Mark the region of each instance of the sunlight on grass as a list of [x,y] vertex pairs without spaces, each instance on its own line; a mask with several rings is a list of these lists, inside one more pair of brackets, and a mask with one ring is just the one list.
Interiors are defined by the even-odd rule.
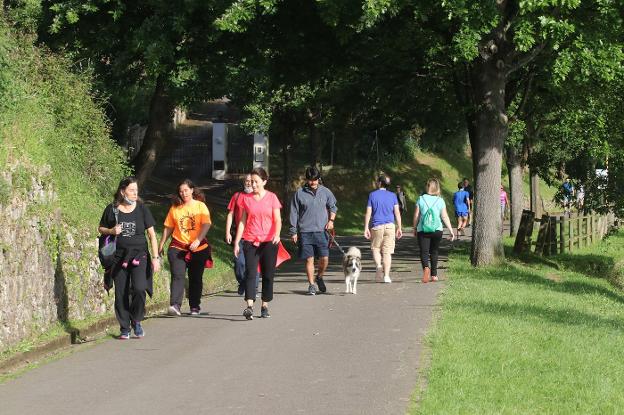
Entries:
[[624,233],[620,233],[597,245],[575,253],[545,260],[537,257],[510,260],[503,266],[480,269],[469,267],[467,247],[457,249],[451,255],[449,284],[442,296],[442,315],[428,339],[432,350],[432,362],[428,373],[427,388],[413,413],[418,414],[518,414],[620,413],[624,403],[624,363],[617,357],[624,346],[624,293],[611,283],[620,272],[617,260],[624,255]]

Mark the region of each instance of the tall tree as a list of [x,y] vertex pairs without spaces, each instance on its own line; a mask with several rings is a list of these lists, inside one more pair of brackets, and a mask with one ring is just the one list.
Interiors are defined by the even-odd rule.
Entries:
[[90,67],[102,81],[101,85],[105,92],[122,94],[137,87],[151,89],[151,97],[146,104],[147,129],[143,145],[133,161],[138,178],[142,182],[149,177],[164,145],[175,105],[198,95],[203,98],[218,97],[223,95],[222,82],[225,52],[228,43],[224,33],[215,28],[214,21],[231,5],[231,1],[143,0],[129,4],[125,2],[104,0],[46,0],[44,4],[43,18],[40,31],[40,38],[53,48],[64,49],[75,56],[77,61]]
[[508,135],[508,108],[519,90],[518,77],[528,72],[522,70],[539,57],[553,65],[559,76],[564,77],[572,70],[571,63],[578,54],[590,57],[601,67],[610,68],[619,56],[613,53],[621,49],[620,38],[622,31],[621,5],[612,2],[575,0],[568,2],[550,0],[532,1],[499,0],[495,2],[407,2],[399,0],[371,0],[363,2],[345,1],[324,2],[330,16],[338,25],[356,16],[362,30],[400,16],[406,9],[413,17],[413,24],[419,29],[419,35],[428,41],[427,54],[431,63],[439,63],[443,69],[435,72],[457,85],[457,97],[463,106],[472,149],[475,180],[475,209],[472,252],[472,263],[477,266],[492,263],[503,255],[500,229],[502,225],[498,209],[499,188],[504,144]]

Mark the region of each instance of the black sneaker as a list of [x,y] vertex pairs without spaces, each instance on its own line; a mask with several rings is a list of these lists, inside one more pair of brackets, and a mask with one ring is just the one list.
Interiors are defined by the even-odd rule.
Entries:
[[317,277],[316,282],[318,286],[318,288],[321,293],[325,293],[327,290],[326,286],[322,277]]
[[253,308],[248,306],[243,312],[243,316],[248,320],[252,320],[253,318]]
[[245,291],[245,285],[241,284],[238,285],[238,289],[237,291],[239,296],[240,296],[244,295]]
[[270,317],[270,313],[269,312],[268,307],[264,306],[262,307],[261,308],[261,318],[268,318]]

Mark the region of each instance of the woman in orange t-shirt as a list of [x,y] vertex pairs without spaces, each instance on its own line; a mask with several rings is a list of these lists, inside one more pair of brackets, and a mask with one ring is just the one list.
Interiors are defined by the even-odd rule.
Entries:
[[210,213],[204,201],[204,195],[189,179],[185,179],[177,186],[177,194],[173,199],[173,205],[170,209],[164,223],[163,235],[159,245],[159,252],[163,252],[166,241],[172,235],[172,239],[167,254],[171,271],[170,301],[169,314],[179,316],[183,298],[185,282],[185,275],[188,269],[189,285],[188,297],[191,315],[198,315],[200,311],[200,305],[203,286],[203,273],[206,262],[210,257],[210,251],[208,243],[205,237],[211,225]]
[[255,282],[255,278],[259,265],[262,278],[262,296],[261,317],[265,318],[270,317],[268,304],[273,298],[273,281],[276,265],[282,224],[280,210],[282,206],[275,194],[264,189],[269,177],[263,168],[257,168],[250,172],[251,176],[253,193],[239,201],[243,211],[242,217],[238,225],[234,246],[234,255],[238,256],[240,250],[239,243],[243,239],[242,247],[245,258],[245,282],[246,286],[245,293],[246,307],[242,314],[249,320],[253,319],[253,306],[257,287]]

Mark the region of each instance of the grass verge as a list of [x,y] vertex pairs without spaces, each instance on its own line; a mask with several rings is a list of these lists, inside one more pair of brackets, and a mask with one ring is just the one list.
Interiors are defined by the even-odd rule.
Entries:
[[533,256],[509,259],[503,265],[477,269],[468,266],[469,246],[463,246],[455,249],[450,258],[449,282],[441,298],[442,313],[428,339],[432,352],[431,365],[427,374],[427,387],[416,407],[409,411],[413,414],[494,414],[518,414],[621,413],[624,406],[624,363],[617,358],[624,347],[624,294],[619,288],[624,266],[620,258],[624,257],[624,232],[620,232],[599,244],[575,252],[546,259]]

